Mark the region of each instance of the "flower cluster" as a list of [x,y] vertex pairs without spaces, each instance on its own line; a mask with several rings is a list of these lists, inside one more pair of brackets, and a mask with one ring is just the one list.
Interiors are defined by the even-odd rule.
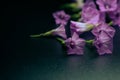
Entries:
[[[58,26],[57,28],[52,30],[45,33],[43,33],[37,36],[38,37],[43,36],[47,36],[51,35],[53,36],[57,36],[57,40],[61,41],[61,43],[65,45],[67,48],[67,54],[69,55],[74,54],[79,55],[83,55],[84,53],[84,48],[86,43],[92,43],[93,46],[97,48],[96,49],[99,55],[108,54],[112,54],[113,48],[113,39],[115,32],[114,25],[118,25],[116,26],[120,27],[120,0],[95,0],[97,1],[91,0],[86,0],[86,2],[81,4],[83,5],[76,4],[80,7],[76,7],[80,9],[79,12],[78,16],[81,16],[75,21],[76,20],[72,19],[72,15],[68,13],[68,14],[63,10],[58,11],[53,13],[53,17],[55,20],[56,25]],[[89,40],[85,40],[85,39],[79,36],[86,32],[90,32],[93,34],[94,38]],[[66,35],[67,31],[71,32],[70,33],[70,36]],[[30,36],[33,37],[37,37],[34,35]],[[66,30],[66,28],[69,28],[69,30]],[[109,20],[106,18],[109,17]],[[79,0],[75,1],[77,2]]]

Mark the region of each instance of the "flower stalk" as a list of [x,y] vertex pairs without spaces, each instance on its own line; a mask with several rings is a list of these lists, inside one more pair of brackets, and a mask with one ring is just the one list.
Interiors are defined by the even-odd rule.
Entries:
[[30,35],[30,37],[34,38],[41,37],[50,36],[52,34],[53,30],[43,33],[34,35]]

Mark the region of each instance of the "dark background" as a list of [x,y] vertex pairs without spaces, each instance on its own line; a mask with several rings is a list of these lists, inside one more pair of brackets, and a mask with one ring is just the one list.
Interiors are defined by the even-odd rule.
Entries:
[[67,2],[71,2],[68,0],[42,0],[38,1],[32,0],[34,1],[6,1],[2,2],[3,6],[2,5],[2,10],[1,12],[3,13],[2,17],[2,21],[3,27],[1,27],[1,33],[2,31],[1,40],[1,45],[2,47],[0,55],[0,80],[120,80],[120,31],[117,26],[115,26],[116,30],[116,33],[114,39],[114,50],[112,55],[97,56],[95,55],[94,54],[92,50],[86,49],[88,51],[86,51],[84,56],[66,56],[62,49],[61,45],[57,41],[53,39],[37,38],[30,38],[29,35],[32,34],[38,34],[52,29],[55,28],[55,24],[52,15],[53,12],[57,11],[60,5]]

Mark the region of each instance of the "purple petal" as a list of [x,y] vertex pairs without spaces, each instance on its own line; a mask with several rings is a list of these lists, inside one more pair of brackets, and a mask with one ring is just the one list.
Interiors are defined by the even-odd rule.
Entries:
[[63,11],[58,11],[54,13],[53,12],[53,16],[55,19],[56,24],[61,25],[66,25],[68,21],[70,18],[71,17],[67,14],[62,10]]
[[102,12],[115,11],[117,7],[117,0],[97,0],[96,2],[99,6],[99,7]]
[[93,35],[98,36],[100,32],[100,31],[104,31],[111,37],[113,37],[115,33],[115,29],[105,23],[103,23],[99,25],[92,30]]
[[114,28],[111,27],[104,23],[105,24],[101,24],[96,27],[92,30],[92,32],[95,37],[94,43],[93,43],[97,49],[97,50],[99,54],[100,55],[107,54],[111,54],[113,49],[113,39],[115,32]]
[[[87,2],[86,2],[82,9],[81,19],[84,23],[85,22],[96,25],[97,24],[101,21],[100,18],[101,20],[100,16],[101,18],[101,14],[97,9],[94,2],[92,0],[91,2],[89,1]],[[102,17],[103,17],[103,16],[102,15]]]
[[67,49],[68,55],[73,54],[82,55],[84,51],[85,41],[84,39],[79,38],[79,35],[78,34],[74,32],[71,38],[67,38],[69,39],[65,40],[65,43],[68,49],[68,51]]
[[65,31],[65,26],[61,25],[59,27],[53,30],[52,34],[55,35],[61,36],[62,38],[66,39],[67,37]]

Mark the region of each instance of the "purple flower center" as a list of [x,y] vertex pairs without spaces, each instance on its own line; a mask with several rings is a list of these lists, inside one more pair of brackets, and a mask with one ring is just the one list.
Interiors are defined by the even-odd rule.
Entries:
[[60,15],[60,19],[64,20],[65,18],[65,16],[64,15]]
[[70,42],[70,46],[72,49],[75,48],[75,43],[76,42],[72,41]]
[[102,44],[98,44],[98,47],[101,48],[102,46]]
[[120,13],[118,13],[117,12],[116,17],[120,17]]
[[107,3],[104,3],[105,8],[107,9],[111,8],[111,5]]

